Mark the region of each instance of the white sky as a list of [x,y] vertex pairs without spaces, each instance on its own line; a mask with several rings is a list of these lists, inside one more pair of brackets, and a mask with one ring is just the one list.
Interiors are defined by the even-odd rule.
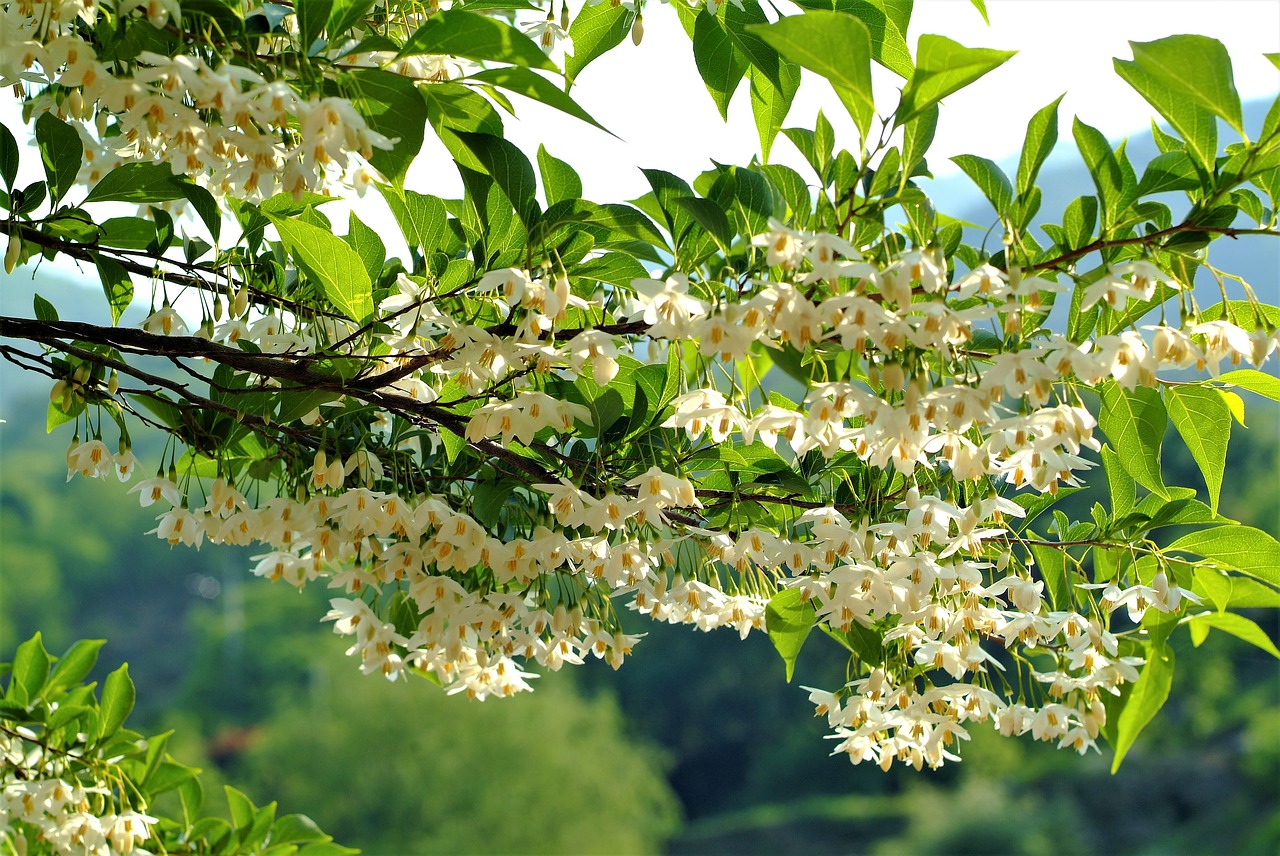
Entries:
[[[944,101],[929,163],[936,177],[959,171],[945,159],[966,152],[998,160],[1019,151],[1029,117],[1064,91],[1068,93],[1059,109],[1059,132],[1069,138],[1073,114],[1114,139],[1147,128],[1154,111],[1113,72],[1112,57],[1132,58],[1127,41],[1147,41],[1182,32],[1208,35],[1223,41],[1233,60],[1237,89],[1245,101],[1280,92],[1280,72],[1260,54],[1280,51],[1280,0],[987,0],[990,28],[967,0],[916,0],[907,42],[914,55],[920,33],[938,33],[968,46],[1021,51],[1000,68]],[[759,146],[745,85],[733,98],[728,123],[722,122],[696,71],[687,37],[672,12],[650,1],[642,46],[625,43],[584,70],[572,93],[583,107],[624,142],[530,103],[519,110],[524,122],[508,121],[508,138],[532,154],[543,141],[549,152],[574,165],[583,176],[585,196],[599,202],[636,197],[648,189],[636,167],[657,167],[689,179],[718,163],[747,163]],[[857,141],[852,125],[824,80],[807,72],[785,126],[810,126],[820,106],[838,128],[838,147],[854,148]],[[877,103],[884,111],[893,105],[901,79],[874,64]],[[804,162],[788,141],[780,135],[771,159],[798,167]],[[426,169],[422,178],[436,185]]]

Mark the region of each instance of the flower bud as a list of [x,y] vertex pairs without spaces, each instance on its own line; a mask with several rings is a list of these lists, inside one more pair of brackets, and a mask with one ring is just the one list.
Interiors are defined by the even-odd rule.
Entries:
[[562,0],[562,4],[560,20],[560,24],[561,28],[567,30],[570,25],[570,16],[566,0]]
[[631,30],[631,34],[633,45],[640,46],[644,33],[643,16],[638,14],[634,22]]
[[22,250],[22,242],[17,232],[13,232],[10,236],[5,256],[4,267],[7,274],[12,273],[15,267]]
[[117,395],[119,388],[119,384],[118,373],[113,369],[110,375],[108,383],[108,390],[111,395]]
[[234,297],[232,315],[238,318],[244,316],[248,309],[248,297],[247,288],[241,288]]

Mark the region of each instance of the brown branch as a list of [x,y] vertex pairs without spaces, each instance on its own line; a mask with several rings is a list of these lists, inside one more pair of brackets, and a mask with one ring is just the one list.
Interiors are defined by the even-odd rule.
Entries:
[[1242,229],[1230,227],[1220,227],[1202,226],[1184,223],[1141,236],[1118,239],[1098,239],[1076,250],[1071,251],[1049,260],[1030,266],[1027,271],[1054,269],[1061,270],[1063,265],[1069,264],[1093,252],[1116,247],[1147,244],[1179,233],[1200,232],[1221,235],[1235,239],[1243,235],[1263,235],[1280,236],[1280,231],[1269,229]]

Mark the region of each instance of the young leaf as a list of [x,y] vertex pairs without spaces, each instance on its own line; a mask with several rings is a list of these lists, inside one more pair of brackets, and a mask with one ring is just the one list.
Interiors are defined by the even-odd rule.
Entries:
[[128,672],[128,664],[124,664],[108,676],[104,684],[98,717],[96,736],[100,739],[106,738],[118,731],[134,707],[136,696],[136,690]]
[[766,626],[768,635],[784,662],[786,679],[789,684],[793,676],[795,662],[806,639],[817,620],[812,604],[801,599],[802,592],[794,587],[778,591],[770,600],[766,609]]
[[558,72],[557,67],[530,38],[516,28],[497,19],[459,9],[449,9],[432,14],[406,43],[398,55],[440,54],[457,56],[478,61],[493,61]]
[[1196,386],[1178,386],[1168,388],[1165,400],[1170,418],[1192,454],[1206,482],[1212,510],[1217,511],[1226,462],[1227,449],[1231,426],[1231,417],[1229,409],[1217,390]]
[[819,74],[829,81],[850,114],[864,139],[869,132],[874,112],[870,70],[871,48],[870,34],[864,23],[844,13],[815,10],[802,15],[785,17],[774,23],[748,25],[747,30],[757,35],[777,50],[782,57]]
[[1065,93],[1037,112],[1029,122],[1016,175],[1016,188],[1019,196],[1026,194],[1034,184],[1040,169],[1056,144],[1058,135],[1057,111]]
[[1172,681],[1174,658],[1173,650],[1164,644],[1151,646],[1146,663],[1137,682],[1125,702],[1117,724],[1115,751],[1111,772],[1116,772],[1141,731],[1151,720],[1167,700]]
[[1112,444],[1124,468],[1136,481],[1162,497],[1168,497],[1168,491],[1163,482],[1160,469],[1161,445],[1168,417],[1158,392],[1149,388],[1139,387],[1130,392],[1125,390],[1112,380],[1101,386],[1100,393],[1102,406],[1099,416],[1099,426]]
[[373,313],[372,282],[360,256],[340,238],[326,230],[294,219],[272,216],[271,219],[290,255],[307,276],[321,286],[325,295],[336,308],[352,320],[360,322]]
[[918,42],[916,67],[903,91],[900,103],[895,115],[895,123],[901,126],[922,111],[947,96],[970,84],[1010,59],[1016,52],[982,48],[967,48],[943,36],[928,34],[921,36]]

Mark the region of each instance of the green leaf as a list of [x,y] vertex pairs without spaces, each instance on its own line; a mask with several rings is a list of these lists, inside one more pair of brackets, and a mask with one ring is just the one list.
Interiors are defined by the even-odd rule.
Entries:
[[902,162],[903,182],[915,173],[917,165],[923,162],[935,135],[939,111],[937,105],[933,105],[921,111],[904,125]]
[[1119,215],[1130,203],[1136,190],[1136,179],[1131,187],[1118,158],[1101,132],[1076,118],[1073,124],[1073,135],[1097,189],[1102,206],[1101,221],[1104,232],[1115,223]]
[[539,170],[542,181],[544,196],[548,207],[562,200],[577,199],[582,196],[582,186],[580,178],[571,165],[550,155],[543,146],[539,145],[537,156]]
[[1019,197],[1027,194],[1034,184],[1040,169],[1052,151],[1058,139],[1057,110],[1065,93],[1037,112],[1029,122],[1020,158],[1016,179],[1016,187]]
[[499,137],[486,134],[459,132],[458,136],[482,164],[488,174],[511,203],[517,215],[527,230],[532,230],[542,215],[536,199],[537,185],[533,167],[523,153],[513,144]]
[[1168,697],[1172,681],[1174,662],[1174,651],[1166,645],[1151,645],[1147,658],[1147,662],[1126,701],[1118,719],[1114,755],[1111,772],[1116,772],[1139,734],[1164,704]]
[[964,171],[992,204],[997,214],[1003,218],[1007,213],[1013,200],[1013,188],[1008,178],[1000,167],[994,162],[985,158],[967,154],[953,157],[949,159]]
[[814,72],[827,79],[850,114],[864,139],[868,134],[875,111],[870,74],[871,40],[868,28],[859,20],[843,13],[814,10],[798,16],[785,17],[774,23],[748,25],[747,31],[757,35],[777,50],[782,57]]
[[748,69],[752,110],[761,145],[762,158],[767,161],[772,144],[784,122],[798,90],[801,76],[800,67],[784,61],[780,66],[783,88],[776,87],[765,74],[753,66]]
[[528,68],[510,66],[483,70],[471,75],[466,79],[476,80],[506,89],[534,100],[572,116],[607,132],[605,128],[590,115],[564,91],[550,81]]
[[648,277],[648,272],[638,260],[628,254],[620,253],[607,253],[588,259],[572,269],[571,274],[574,278],[583,278],[622,287],[629,288],[634,279]]
[[283,816],[276,820],[272,828],[271,841],[273,845],[284,843],[326,842],[330,840],[330,836],[324,833],[309,817],[299,814],[291,814]]
[[722,118],[727,120],[727,110],[733,95],[742,81],[750,65],[747,59],[736,47],[725,27],[715,15],[701,13],[700,8],[679,4],[675,8],[682,18],[692,16],[692,47],[696,67]]
[[431,15],[406,43],[398,55],[440,54],[456,56],[478,61],[494,61],[527,67],[558,71],[555,65],[532,39],[516,28],[497,19],[459,9],[449,9]]
[[1197,647],[1202,643],[1210,628],[1216,628],[1235,636],[1263,650],[1280,660],[1280,651],[1265,631],[1255,622],[1238,614],[1223,612],[1211,612],[1188,616],[1183,621],[1189,625],[1194,643]]
[[119,730],[134,707],[136,696],[136,690],[128,672],[128,664],[124,664],[109,675],[104,684],[99,710],[96,735],[100,740],[109,737]]
[[856,17],[868,28],[871,38],[872,58],[886,68],[905,79],[910,77],[914,68],[908,45],[905,39],[913,4],[911,0],[816,0],[797,0],[797,4],[807,9],[833,9]]
[[371,12],[375,4],[375,0],[333,0],[332,7],[326,26],[329,38],[331,42],[336,40],[355,24]]
[[1231,60],[1225,47],[1218,41],[1206,35],[1171,35],[1152,42],[1130,42],[1134,57],[1133,62],[1149,75],[1188,101],[1223,118],[1234,129],[1243,136],[1244,128],[1240,98],[1235,88]]
[[674,203],[689,213],[697,223],[719,243],[725,253],[734,236],[734,230],[722,208],[710,199],[688,196],[673,199]]
[[3,179],[6,189],[12,190],[19,166],[20,156],[16,140],[11,131],[5,125],[0,125],[0,179]]
[[1125,390],[1113,381],[1108,381],[1100,389],[1102,407],[1099,416],[1099,426],[1112,444],[1124,468],[1136,481],[1162,497],[1168,497],[1168,492],[1162,480],[1160,467],[1161,445],[1168,417],[1159,393],[1151,388],[1139,387],[1130,392]]
[[947,96],[965,87],[1009,60],[1016,52],[982,48],[968,48],[940,35],[924,34],[918,41],[916,68],[903,91],[900,103],[895,115],[895,124],[902,125],[921,112]]
[[984,0],[969,0],[972,6],[979,11],[985,23],[990,24],[988,14]]
[[1206,482],[1212,511],[1217,511],[1226,462],[1227,450],[1231,427],[1231,413],[1217,390],[1198,386],[1177,386],[1167,388],[1165,401],[1169,416],[1190,451]]
[[[758,72],[776,88],[787,87],[783,67],[785,63],[777,51],[764,40],[747,28],[754,24],[768,24],[769,20],[759,4],[752,3],[740,6],[731,3],[722,5],[716,17],[738,52],[753,70]],[[682,24],[686,21],[682,15]]]
[[90,672],[97,661],[99,651],[106,640],[81,640],[76,642],[57,660],[49,679],[49,690],[69,688],[81,682]]
[[421,251],[425,256],[439,248],[447,227],[447,213],[443,200],[406,189],[400,189],[379,185],[379,190],[387,203],[408,245]]
[[[1035,558],[1036,565],[1045,583],[1045,590],[1048,596],[1054,610],[1069,610],[1071,606],[1071,588],[1068,579],[1065,549],[1033,544],[1030,549]],[[1067,538],[1067,533],[1059,533],[1059,538]]]
[[627,7],[610,3],[603,3],[595,5],[584,4],[570,25],[569,34],[574,46],[573,54],[566,57],[564,64],[567,84],[571,85],[584,68],[593,61],[621,43],[627,36],[635,19],[635,12]]
[[1113,517],[1118,519],[1129,513],[1133,508],[1136,497],[1136,485],[1134,479],[1128,474],[1115,451],[1109,446],[1104,445],[1101,450],[1101,456],[1108,483]]
[[44,112],[35,121],[35,136],[47,179],[49,194],[55,204],[64,195],[74,182],[82,163],[83,147],[79,135],[72,127],[49,112]]
[[1161,192],[1196,189],[1202,185],[1193,162],[1185,151],[1160,153],[1148,163],[1138,184],[1135,194],[1139,197]]
[[1213,112],[1168,85],[1167,80],[1153,75],[1147,68],[1134,61],[1117,59],[1112,60],[1117,74],[1128,83],[1172,125],[1185,141],[1189,152],[1207,175],[1213,173],[1217,152],[1217,125]]
[[349,214],[349,226],[345,240],[360,258],[371,280],[376,281],[380,274],[386,257],[385,246],[377,232],[358,219],[353,210]]
[[786,679],[788,683],[792,680],[796,659],[806,639],[816,622],[816,615],[812,604],[802,599],[802,591],[796,587],[779,590],[770,600],[766,609],[766,628],[770,639],[784,661]]
[[130,274],[120,263],[98,253],[95,257],[95,262],[103,289],[107,298],[114,324],[118,324],[121,316],[133,300],[134,289]]
[[147,202],[166,202],[183,198],[182,180],[174,177],[173,170],[162,164],[122,164],[105,175],[84,198],[84,202],[132,202],[140,204]]
[[1224,373],[1218,376],[1217,380],[1255,393],[1275,401],[1280,401],[1280,379],[1257,370],[1247,368]]
[[25,705],[40,696],[49,674],[50,658],[43,645],[41,633],[37,631],[31,638],[18,646],[13,660],[9,687],[5,697]]
[[[391,149],[374,149],[370,163],[397,186],[402,185],[410,165],[421,149],[428,112],[422,94],[410,79],[376,69],[361,69],[343,76],[353,94],[352,103],[365,119],[371,129],[395,141]],[[438,13],[432,20],[449,13]],[[435,86],[428,86],[425,90],[434,90]]]
[[295,7],[301,46],[304,53],[310,55],[312,45],[320,36],[330,18],[334,0],[306,0]]
[[243,830],[251,827],[258,809],[247,796],[233,787],[226,785],[224,790],[234,826],[238,830]]
[[1200,555],[1227,567],[1234,569],[1275,586],[1280,586],[1280,542],[1266,532],[1252,527],[1240,525],[1229,525],[1200,530],[1181,537],[1168,546],[1167,551],[1183,551]]
[[361,257],[339,237],[321,228],[300,221],[272,215],[271,219],[290,255],[307,276],[321,286],[326,296],[334,306],[352,320],[360,322],[373,312],[372,283]]
[[1218,609],[1224,610],[1230,607],[1241,608],[1280,608],[1280,590],[1268,586],[1250,577],[1239,576],[1206,566],[1197,566],[1194,572],[1195,585],[1193,589],[1196,593],[1206,594]]
[[33,308],[34,314],[37,320],[46,322],[50,322],[59,320],[58,312],[54,306],[47,300],[38,294],[33,295]]

